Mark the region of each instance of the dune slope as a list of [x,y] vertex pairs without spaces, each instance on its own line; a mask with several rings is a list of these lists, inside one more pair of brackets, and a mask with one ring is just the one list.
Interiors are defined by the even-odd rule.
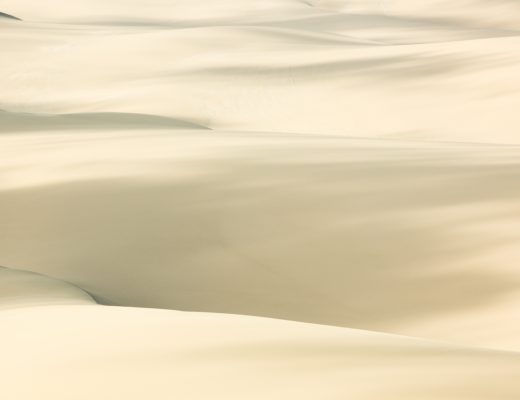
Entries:
[[78,285],[111,304],[251,314],[394,332],[493,347],[519,349],[517,320],[520,301],[517,270],[518,250],[519,147],[487,145],[353,139],[289,134],[231,133],[208,131],[105,131],[3,134],[0,155],[3,161],[0,223],[10,229],[0,232],[0,250],[4,264],[50,274]]
[[[440,399],[476,400],[493,398],[516,399],[520,393],[520,388],[514,384],[520,375],[519,354],[459,347],[409,338],[347,329],[243,316],[84,305],[77,305],[72,297],[69,305],[30,307],[18,308],[4,309],[4,297],[0,301],[0,320],[2,331],[0,371],[3,377],[2,394],[5,399],[61,399],[122,398],[130,400],[151,397],[158,399],[182,398],[190,400],[210,397],[220,399],[283,399],[292,398],[305,399],[384,398],[389,400]],[[30,378],[30,385],[22,382],[23,377]],[[62,288],[57,285],[53,288],[59,293]]]
[[328,0],[46,0],[0,0],[0,264],[10,268],[0,268],[0,369],[2,398],[9,400],[112,399],[186,399],[517,400],[520,396],[520,271],[520,185],[520,80],[520,6],[507,0],[424,1]]
[[38,6],[28,0],[6,1],[5,8],[29,19],[23,25],[11,23],[0,31],[0,44],[11,61],[0,65],[1,107],[6,110],[45,113],[117,112],[155,114],[191,121],[211,128],[254,131],[278,131],[370,137],[382,137],[520,144],[512,126],[518,125],[518,81],[516,77],[520,62],[518,31],[508,26],[480,26],[465,20],[427,17],[435,2],[421,14],[382,13],[372,2],[359,11],[293,0],[267,2],[258,0],[211,2],[204,0],[176,1],[156,1],[152,6],[139,1],[129,2],[78,0],[65,3],[54,0]]
[[20,19],[16,17],[5,13],[0,12],[0,18],[4,18],[18,20]]
[[56,305],[96,304],[91,296],[79,288],[65,282],[54,279],[38,274],[26,271],[16,270],[0,267],[0,310],[14,308]]

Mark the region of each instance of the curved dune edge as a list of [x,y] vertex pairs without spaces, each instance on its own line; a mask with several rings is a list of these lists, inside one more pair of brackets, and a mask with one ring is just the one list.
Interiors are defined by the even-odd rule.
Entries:
[[[318,2],[326,8],[315,7],[298,0],[271,1],[247,0],[211,3],[206,0],[158,1],[153,6],[138,2],[126,3],[96,0],[76,0],[67,4],[54,0],[40,4],[30,0],[7,0],[6,7],[37,22],[11,25],[0,34],[0,44],[10,62],[0,65],[1,107],[13,111],[64,114],[88,112],[138,113],[185,119],[213,129],[251,131],[288,132],[366,137],[515,144],[520,143],[515,127],[520,123],[517,94],[520,89],[517,75],[520,65],[520,41],[517,28],[479,27],[464,19],[428,18],[428,12],[443,3],[433,0],[410,15],[379,12],[375,1],[366,2],[365,12],[354,12],[342,1]],[[469,1],[473,5],[500,10],[493,1]],[[113,16],[102,26],[88,24],[107,16]],[[52,23],[53,18],[64,18],[68,23]],[[510,12],[516,20],[520,12]],[[330,11],[338,6],[343,12]]]
[[520,371],[520,141],[519,133],[520,2],[511,0],[155,0],[2,0],[0,8],[23,18],[0,14],[0,89],[0,144],[0,263],[48,275],[0,268],[0,397],[10,400],[172,400],[518,400]]
[[[142,399],[144,395],[158,399],[182,398],[186,400],[217,399],[307,399],[326,398],[330,400],[359,399],[405,400],[449,398],[455,392],[458,400],[486,400],[490,398],[513,399],[520,395],[520,387],[514,384],[520,377],[520,354],[458,346],[381,333],[247,316],[104,306],[98,305],[82,290],[64,282],[41,275],[2,267],[0,271],[0,324],[2,328],[0,371],[3,379],[2,392],[8,399],[27,400],[38,398],[54,400],[104,398]],[[31,374],[31,385],[22,384],[21,378]]]
[[519,147],[387,140],[371,140],[302,135],[200,131],[147,131],[115,132],[104,130],[98,132],[6,134],[2,136],[0,202],[0,225],[11,227],[0,245],[1,261],[13,267],[22,266],[71,282],[112,303],[120,305],[255,315],[389,332],[487,347],[518,350],[520,345],[516,324],[520,310],[518,287],[519,234],[520,156]]
[[0,12],[0,18],[5,18],[9,19],[20,20],[20,18],[18,18],[12,15],[6,13]]
[[132,113],[107,112],[87,113],[57,114],[42,114],[9,112],[0,110],[0,133],[5,132],[61,131],[66,130],[85,130],[108,129],[124,130],[153,129],[208,129],[207,127],[194,123],[175,118],[144,114]]
[[0,310],[25,307],[57,305],[63,305],[96,304],[95,300],[87,293],[79,288],[63,281],[32,272],[0,267]]
[[[26,400],[37,398],[55,400],[105,398],[118,398],[129,400],[181,398],[185,400],[220,399],[295,399],[314,400],[321,397],[330,400],[356,399],[371,400],[427,400],[450,399],[464,400],[515,399],[520,395],[520,357],[517,353],[472,349],[409,338],[349,329],[233,315],[178,312],[174,311],[100,306],[72,306],[68,305],[0,311],[2,331],[0,370],[3,378],[2,391],[7,398]],[[30,374],[30,385],[21,383]]]

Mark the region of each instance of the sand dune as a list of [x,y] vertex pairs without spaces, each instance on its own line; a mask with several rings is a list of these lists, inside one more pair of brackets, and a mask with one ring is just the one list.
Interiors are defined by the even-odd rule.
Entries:
[[178,131],[174,132],[154,131],[61,132],[41,134],[4,134],[0,156],[3,161],[0,223],[10,228],[1,234],[0,251],[4,265],[47,273],[76,284],[111,304],[250,314],[401,333],[485,346],[520,349],[518,327],[510,321],[517,318],[520,303],[517,271],[519,223],[518,212],[520,148],[509,146],[370,140],[284,134]]
[[47,114],[11,113],[0,110],[0,132],[16,132],[78,130],[114,129],[118,130],[167,129],[206,129],[206,127],[196,124],[168,117],[142,114],[118,113],[88,113],[66,114],[57,115]]
[[0,12],[0,18],[4,18],[11,19],[19,20],[18,18],[8,14]]
[[8,400],[111,399],[200,399],[513,400],[519,399],[520,304],[519,115],[520,4],[504,0],[427,1],[325,0],[46,0],[0,0],[0,265],[0,299],[0,369],[3,397]]
[[41,275],[25,271],[16,270],[0,267],[0,310],[13,308],[58,305],[92,304],[96,302],[87,293],[80,289],[67,283]]
[[[63,12],[72,15],[59,24],[48,24],[48,14],[59,15],[58,5],[33,6],[33,1],[15,1],[9,9],[32,20],[0,32],[0,45],[9,52],[11,62],[0,65],[0,83],[2,87],[2,106],[5,110],[44,113],[120,112],[159,115],[191,121],[211,128],[254,131],[277,131],[354,136],[503,143],[520,143],[512,127],[519,124],[516,72],[520,64],[518,32],[509,28],[477,27],[469,23],[431,18],[423,23],[422,19],[391,14],[351,14],[313,7],[297,1],[285,2],[234,1],[222,2],[193,1],[159,2],[153,8],[137,2],[90,6],[89,13],[113,15],[111,19],[99,20],[87,13],[83,20],[96,25],[72,24],[76,17],[86,12],[79,4],[92,5],[92,1],[59,3]],[[134,19],[124,16],[123,10],[134,15]],[[207,19],[201,8],[215,17]]]
[[[3,377],[2,392],[5,399],[90,399],[94,397],[136,399],[151,397],[158,399],[184,398],[189,399],[217,398],[236,399],[285,399],[289,398],[308,399],[383,398],[391,400],[440,399],[473,400],[495,398],[515,400],[520,393],[520,388],[511,384],[520,377],[520,357],[517,353],[482,350],[364,331],[242,316],[86,305],[75,305],[78,299],[71,297],[69,305],[5,309],[4,296],[0,297],[0,320],[2,331],[0,371]],[[28,289],[25,272],[10,272],[13,278],[24,277],[19,289]],[[30,385],[20,384],[20,377],[30,377]],[[59,296],[63,287],[60,281],[53,288]],[[48,290],[50,280],[44,280]]]
[[[4,378],[3,393],[13,399],[47,398],[57,400],[74,398],[89,399],[93,397],[135,399],[150,397],[157,399],[185,398],[190,399],[218,398],[227,399],[285,399],[290,398],[307,399],[382,398],[392,400],[438,399],[477,400],[495,398],[514,400],[520,393],[514,382],[520,377],[518,354],[459,348],[374,333],[244,317],[137,309],[88,306],[63,306],[30,309],[14,312],[5,311],[0,314],[4,340],[1,345],[3,357],[0,369]],[[19,385],[19,376],[31,376],[31,385]],[[22,339],[24,346],[15,350],[6,344]]]

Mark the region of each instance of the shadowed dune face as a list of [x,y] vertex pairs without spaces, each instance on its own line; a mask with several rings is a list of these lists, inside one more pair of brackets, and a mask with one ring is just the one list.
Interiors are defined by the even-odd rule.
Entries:
[[518,151],[517,147],[357,140],[291,135],[205,133],[201,131],[153,134],[149,132],[60,135],[4,135],[1,208],[0,224],[12,227],[1,235],[0,250],[5,264],[46,272],[79,285],[108,302],[125,305],[252,314],[419,335],[492,346],[518,348],[517,333],[504,314],[517,315],[520,302],[516,270],[518,226]]
[[177,119],[152,115],[124,113],[85,113],[58,115],[43,115],[24,113],[10,113],[0,110],[0,132],[54,131],[67,130],[85,130],[108,129],[125,130],[160,129],[206,129],[204,126],[189,122]]
[[491,27],[508,27],[517,30],[519,29],[518,22],[520,15],[520,4],[514,0],[469,0],[457,2],[453,2],[448,0],[431,0],[419,2],[412,0],[401,0],[397,2],[391,1],[384,1],[386,12],[401,15],[427,15],[433,18],[445,18],[456,21],[468,22],[478,26]]
[[[458,347],[414,339],[347,329],[240,316],[96,306],[39,307],[0,312],[2,331],[0,371],[3,377],[2,392],[9,399],[32,399],[37,398],[57,400],[104,398],[134,400],[148,398],[169,400],[175,398],[198,400],[212,398],[237,400],[286,399],[314,400],[320,398],[334,400],[357,399],[414,400],[487,400],[495,398],[502,400],[516,400],[519,394],[517,382],[520,377],[519,354]],[[31,385],[20,384],[20,378],[30,375]],[[12,346],[21,341],[24,346]]]
[[0,18],[5,18],[9,19],[20,20],[20,19],[14,16],[1,12],[0,13]]
[[0,267],[0,311],[8,309],[27,307],[58,305],[64,305],[95,304],[95,301],[84,291],[70,284],[38,274],[26,271],[16,270]]
[[[260,21],[253,26],[228,25],[220,26],[184,22],[177,26],[175,22],[143,25],[84,25],[81,29],[67,24],[54,25],[24,24],[24,30],[0,31],[0,46],[10,54],[11,62],[0,65],[1,107],[9,111],[58,114],[107,113],[144,114],[183,120],[214,129],[331,134],[354,136],[520,144],[520,139],[512,127],[519,123],[517,92],[520,88],[516,77],[520,62],[520,38],[513,30],[479,29],[451,21],[423,23],[410,17],[378,16],[336,13],[323,15],[321,11],[317,14],[299,14]],[[459,121],[455,130],[453,120]]]
[[[511,0],[71,0],[1,0],[0,8],[24,19],[0,13],[0,264],[21,270],[0,268],[0,395],[7,400],[175,399],[192,400],[520,400],[520,202],[520,80],[520,2]],[[409,336],[450,341],[437,343]]]

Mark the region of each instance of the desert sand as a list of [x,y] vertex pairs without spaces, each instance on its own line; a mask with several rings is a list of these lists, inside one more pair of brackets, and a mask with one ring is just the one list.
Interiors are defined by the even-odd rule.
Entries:
[[4,306],[5,296],[0,297],[0,321],[2,328],[1,354],[2,394],[7,399],[132,399],[202,399],[211,398],[234,399],[343,399],[347,398],[405,400],[426,399],[516,399],[518,394],[514,384],[520,377],[518,353],[465,347],[373,332],[238,315],[201,313],[122,307],[110,307],[88,304],[83,293],[63,282],[14,270],[1,270],[1,277],[16,283],[19,293],[33,296],[38,291],[42,305],[21,305],[11,308]]
[[428,1],[266,0],[47,0],[0,0],[0,266],[0,305],[0,368],[3,398],[8,400],[103,399],[200,399],[504,400],[520,398],[520,134],[520,24],[520,4],[506,0]]

